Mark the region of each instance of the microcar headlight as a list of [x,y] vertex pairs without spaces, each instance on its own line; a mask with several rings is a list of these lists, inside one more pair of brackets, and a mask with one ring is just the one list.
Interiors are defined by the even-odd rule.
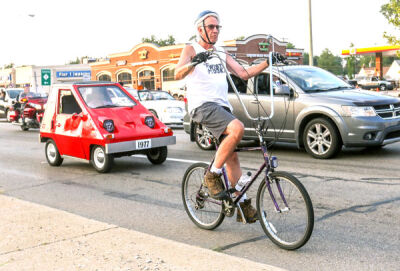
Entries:
[[103,128],[110,133],[113,133],[115,128],[113,120],[105,120],[103,123]]
[[147,126],[151,128],[154,128],[155,126],[155,121],[153,116],[146,116],[144,121]]
[[376,113],[372,106],[342,106],[342,109],[344,113],[344,116],[349,117],[363,117],[376,116]]

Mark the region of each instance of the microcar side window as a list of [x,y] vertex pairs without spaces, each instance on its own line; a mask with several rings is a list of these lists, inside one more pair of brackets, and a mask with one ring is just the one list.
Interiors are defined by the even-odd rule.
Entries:
[[60,90],[59,101],[59,114],[74,114],[74,113],[78,114],[82,112],[82,111],[80,107],[75,98],[70,90]]
[[101,108],[124,107],[131,107],[137,104],[117,86],[89,86],[87,87],[79,87],[78,89],[82,97],[85,102],[89,107],[94,109]]

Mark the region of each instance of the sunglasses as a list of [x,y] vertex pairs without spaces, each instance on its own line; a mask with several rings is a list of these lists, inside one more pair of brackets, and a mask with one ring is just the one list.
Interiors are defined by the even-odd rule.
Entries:
[[215,28],[219,31],[222,27],[221,25],[217,25],[211,24],[209,25],[205,25],[205,27],[206,27],[210,30],[214,30]]

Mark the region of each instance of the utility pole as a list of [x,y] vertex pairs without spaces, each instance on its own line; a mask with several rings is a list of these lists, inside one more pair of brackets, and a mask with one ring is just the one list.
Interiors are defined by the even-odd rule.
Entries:
[[309,51],[310,49],[309,56],[309,65],[312,66],[313,66],[313,47],[312,30],[312,23],[311,0],[308,0],[309,18],[309,47],[310,45]]

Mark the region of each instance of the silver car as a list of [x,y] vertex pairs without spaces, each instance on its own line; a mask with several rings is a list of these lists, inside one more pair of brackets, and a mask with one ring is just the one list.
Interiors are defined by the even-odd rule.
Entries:
[[[289,142],[296,143],[299,148],[305,148],[308,153],[316,158],[330,158],[336,155],[341,149],[343,145],[347,147],[369,147],[378,148],[388,144],[400,141],[400,99],[354,88],[331,73],[318,67],[306,66],[285,66],[273,68],[274,101],[275,113],[268,125],[268,130],[265,137],[270,142]],[[270,112],[271,102],[269,74],[267,70],[253,79],[245,82],[232,76],[239,91],[241,97],[251,116],[268,116]],[[213,149],[210,133],[200,125],[192,122],[187,113],[184,119],[184,129],[198,145],[201,149]],[[253,123],[246,116],[242,107],[233,91],[229,88],[229,100],[234,109],[234,113],[245,125],[244,140],[252,139],[257,140]]]

